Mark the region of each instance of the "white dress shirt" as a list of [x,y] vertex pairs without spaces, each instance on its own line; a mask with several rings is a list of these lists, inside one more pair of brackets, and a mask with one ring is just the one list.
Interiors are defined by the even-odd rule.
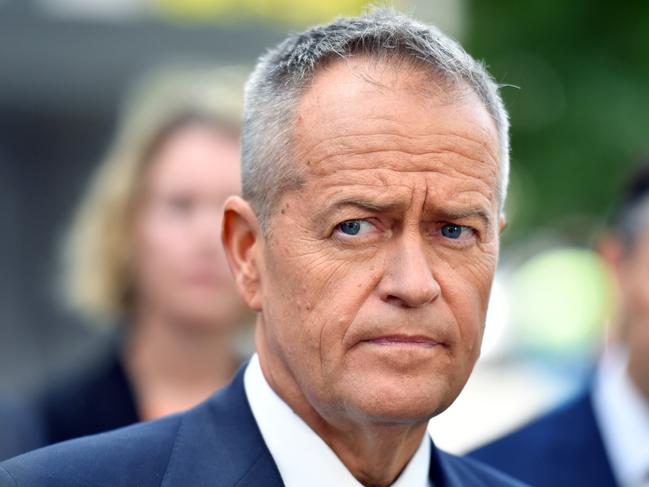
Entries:
[[[251,358],[244,375],[244,388],[254,417],[264,440],[277,466],[283,481],[287,487],[332,487],[363,487],[331,449],[273,390],[264,377],[257,354]],[[429,470],[431,451],[431,441],[426,433],[418,449],[392,487],[432,487],[429,481]]]
[[600,363],[595,380],[593,395],[593,409],[614,474],[619,484],[624,487],[649,487],[649,401],[639,392],[626,373],[627,356],[621,349],[611,349],[605,354]]

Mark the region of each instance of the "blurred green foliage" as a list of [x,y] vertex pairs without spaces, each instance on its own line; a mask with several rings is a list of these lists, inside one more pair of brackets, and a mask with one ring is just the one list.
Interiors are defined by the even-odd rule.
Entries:
[[616,193],[630,166],[649,153],[649,1],[612,2],[577,0],[522,1],[518,0],[468,0],[469,26],[463,43],[474,56],[485,60],[499,83],[519,86],[502,89],[512,120],[512,187],[508,210],[511,224],[503,239],[510,242],[537,229],[556,230],[567,238],[583,242],[616,199]]

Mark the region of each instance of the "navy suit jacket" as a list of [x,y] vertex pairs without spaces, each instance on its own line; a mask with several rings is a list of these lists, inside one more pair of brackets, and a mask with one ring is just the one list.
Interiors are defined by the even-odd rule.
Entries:
[[543,416],[520,429],[496,441],[469,453],[470,456],[531,484],[540,487],[582,486],[597,487],[612,487],[616,484],[593,411],[590,391],[585,391],[573,400]]
[[[0,486],[105,487],[133,486],[144,487],[258,486],[271,487],[283,485],[279,472],[255,422],[244,391],[243,366],[230,384],[205,402],[187,412],[101,434],[64,442],[17,457],[0,464]],[[455,457],[432,447],[430,476],[436,487],[485,486],[493,487],[523,485],[474,460]]]

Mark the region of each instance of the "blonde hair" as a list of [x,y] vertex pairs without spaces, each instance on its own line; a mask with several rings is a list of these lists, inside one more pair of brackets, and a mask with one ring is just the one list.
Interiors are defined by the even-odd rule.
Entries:
[[97,322],[113,322],[123,320],[130,312],[131,257],[129,223],[135,202],[139,194],[144,168],[157,144],[161,143],[186,121],[211,122],[227,131],[238,134],[245,74],[240,68],[208,68],[169,67],[155,71],[142,78],[126,100],[119,127],[105,158],[99,165],[64,237],[61,252],[61,296],[67,307]]

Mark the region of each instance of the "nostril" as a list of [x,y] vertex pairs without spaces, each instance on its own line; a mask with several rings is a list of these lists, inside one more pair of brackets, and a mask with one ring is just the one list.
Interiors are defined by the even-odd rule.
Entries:
[[403,306],[403,304],[404,304],[402,299],[396,296],[392,295],[389,295],[384,298],[384,301],[390,304],[398,306]]
[[384,296],[383,300],[387,303],[405,308],[415,308],[427,305],[435,300],[438,294],[433,288],[429,289],[422,289],[420,293],[415,293],[401,292],[392,294],[388,294]]

